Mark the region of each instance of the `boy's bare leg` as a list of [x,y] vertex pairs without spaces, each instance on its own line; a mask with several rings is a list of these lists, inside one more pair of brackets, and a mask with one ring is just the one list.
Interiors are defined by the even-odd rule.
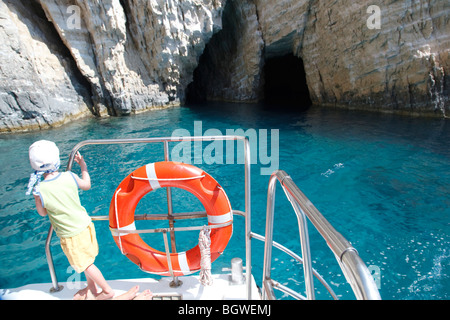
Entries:
[[[84,271],[87,279],[89,288],[98,300],[103,300],[110,299],[114,297],[114,292],[111,287],[107,283],[99,269],[93,264]],[[103,290],[97,295],[97,290],[96,285],[97,285]],[[90,287],[93,285],[93,288]]]
[[85,271],[85,274],[87,282],[87,289],[95,296],[99,295],[98,294],[98,290],[94,280],[90,278],[90,276]]

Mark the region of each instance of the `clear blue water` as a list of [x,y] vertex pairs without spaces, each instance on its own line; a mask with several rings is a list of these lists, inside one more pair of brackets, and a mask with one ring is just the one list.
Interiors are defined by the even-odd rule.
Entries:
[[[156,136],[171,136],[174,130],[182,128],[194,135],[194,121],[202,121],[203,132],[212,127],[226,134],[226,129],[279,129],[279,168],[285,170],[335,228],[351,242],[367,265],[372,265],[380,271],[379,282],[382,299],[450,299],[450,147],[450,122],[442,119],[425,119],[361,112],[314,108],[302,113],[283,110],[265,110],[260,105],[215,104],[208,107],[175,108],[122,118],[92,119],[76,122],[61,128],[32,133],[0,135],[0,258],[0,288],[10,288],[36,282],[51,282],[43,248],[50,223],[35,212],[33,199],[24,195],[31,169],[28,160],[28,146],[39,138],[53,140],[60,146],[63,164],[67,163],[68,155],[73,146],[81,140],[103,138],[134,138]],[[92,190],[81,193],[82,202],[92,215],[107,215],[113,192],[121,180],[135,168],[147,163],[161,160],[162,145],[87,146],[80,150],[86,158],[93,183]],[[121,254],[113,241],[106,221],[100,221],[96,226],[101,251],[96,263],[107,279],[133,278],[147,276]],[[341,298],[348,299],[354,298],[324,240],[310,227],[313,267],[326,279]],[[202,163],[198,165],[214,176],[225,189],[234,209],[244,210],[243,190],[243,165],[228,166]],[[295,215],[278,186],[275,216],[275,240],[299,253],[300,247]],[[260,174],[261,162],[252,166],[252,230],[264,235],[267,185],[269,177]],[[272,274],[275,279],[303,292],[302,266],[275,250]],[[236,217],[233,237],[225,253],[212,266],[217,270],[227,267],[231,258],[237,256],[244,258],[243,239],[243,218]],[[52,249],[59,282],[64,282],[73,274],[67,272],[68,263],[60,248],[58,238],[53,236]],[[164,193],[155,192],[145,197],[137,210],[162,213],[166,210]],[[174,190],[175,211],[199,210],[199,204],[189,193]],[[262,271],[263,244],[255,240],[253,244],[253,269],[259,283]],[[188,249],[198,240],[198,233],[176,234],[180,242],[179,251]],[[157,235],[145,240],[153,246],[162,249],[161,236]],[[326,291],[316,282],[317,298],[329,299]]]

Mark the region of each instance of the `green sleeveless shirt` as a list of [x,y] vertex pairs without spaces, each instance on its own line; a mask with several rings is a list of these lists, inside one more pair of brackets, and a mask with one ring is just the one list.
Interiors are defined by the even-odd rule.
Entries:
[[90,223],[91,219],[84,208],[81,204],[78,192],[78,185],[72,172],[63,172],[54,178],[42,181],[39,187],[40,198],[43,206],[47,211],[51,223],[58,237],[68,238],[77,235],[86,229]]

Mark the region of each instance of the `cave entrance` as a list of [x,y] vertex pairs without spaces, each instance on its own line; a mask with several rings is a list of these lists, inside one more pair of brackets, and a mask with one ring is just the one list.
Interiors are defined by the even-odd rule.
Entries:
[[210,62],[208,47],[207,43],[204,53],[200,56],[199,63],[197,67],[193,73],[193,81],[187,86],[185,94],[185,102],[187,105],[198,104],[203,104],[207,102],[205,85],[208,81],[206,76],[209,72],[209,60]]
[[272,107],[281,107],[290,108],[298,110],[306,110],[312,105],[306,81],[306,76],[302,59],[291,54],[286,54],[288,55],[270,58],[266,60],[263,72],[264,74],[264,101],[267,106]]

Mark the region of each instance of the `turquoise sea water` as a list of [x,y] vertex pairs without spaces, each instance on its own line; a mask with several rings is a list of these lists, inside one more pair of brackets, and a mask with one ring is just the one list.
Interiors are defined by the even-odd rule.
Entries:
[[[279,168],[285,170],[335,228],[351,242],[367,265],[372,265],[382,299],[450,299],[450,147],[450,123],[443,119],[425,119],[361,112],[314,108],[302,113],[285,110],[267,110],[258,105],[232,104],[216,104],[207,106],[172,108],[124,118],[92,119],[72,123],[64,127],[40,132],[0,136],[0,265],[0,288],[11,288],[35,282],[51,282],[44,250],[49,223],[47,218],[42,218],[35,212],[33,199],[24,195],[30,172],[27,149],[36,139],[54,140],[60,148],[63,167],[73,146],[81,140],[104,138],[136,138],[172,135],[175,130],[184,129],[194,136],[194,123],[201,121],[202,130],[215,129],[225,134],[227,129],[255,129],[260,141],[265,128],[269,134],[268,143],[277,138],[270,129],[278,129],[279,148],[272,150],[274,157],[278,151]],[[114,189],[129,172],[147,163],[163,160],[161,144],[154,145],[88,146],[80,150],[87,162],[93,184],[92,190],[80,193],[82,202],[91,215],[107,215]],[[96,263],[107,279],[134,278],[148,276],[122,255],[113,241],[106,221],[95,222],[101,251]],[[326,279],[341,298],[348,299],[354,298],[325,242],[310,226],[313,267]],[[233,209],[244,211],[243,165],[206,164],[204,160],[198,165],[214,176],[227,192]],[[295,215],[278,186],[276,203],[274,240],[299,253],[300,247]],[[254,232],[264,235],[267,185],[270,176],[260,174],[260,169],[268,166],[257,149],[257,163],[252,166],[252,228]],[[274,251],[273,278],[297,290],[304,291],[301,265],[284,255]],[[245,257],[243,239],[243,218],[236,216],[233,236],[224,254],[213,265],[213,269],[221,271],[234,256]],[[139,212],[166,213],[165,192],[158,190],[144,198],[138,206]],[[72,274],[66,259],[60,248],[58,238],[53,236],[52,250],[59,282],[65,283]],[[181,212],[201,209],[198,201],[185,191],[174,190],[175,211]],[[263,243],[255,240],[253,244],[253,270],[258,284],[262,276]],[[177,234],[179,252],[190,248],[197,242],[198,232]],[[163,248],[161,235],[143,238],[158,250]],[[329,299],[327,291],[315,281],[317,298]],[[146,222],[139,222],[138,227],[154,228]],[[79,172],[76,163],[73,171]],[[177,222],[180,227],[186,222]]]

